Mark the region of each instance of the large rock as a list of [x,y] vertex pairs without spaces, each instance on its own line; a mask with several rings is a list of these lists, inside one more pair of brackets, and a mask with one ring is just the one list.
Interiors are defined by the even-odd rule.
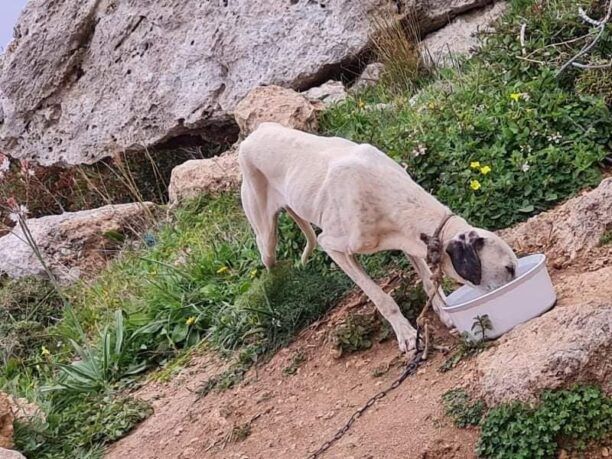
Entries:
[[245,137],[252,132],[263,122],[276,122],[285,126],[306,131],[314,131],[318,127],[317,114],[320,107],[310,101],[304,96],[290,89],[274,85],[258,87],[249,92],[247,96],[239,102],[234,111],[235,119],[240,129],[241,133]]
[[17,25],[15,37],[0,62],[0,149],[14,157],[35,159],[42,163],[89,163],[118,151],[141,150],[188,134],[217,139],[224,136],[236,104],[255,86],[275,84],[302,90],[327,80],[349,63],[358,61],[367,49],[371,12],[390,14],[405,3],[403,11],[417,8],[421,32],[426,33],[441,26],[458,14],[489,2],[485,0],[412,0],[403,3],[392,0],[287,0],[283,2],[268,0],[167,0],[163,2],[148,0],[30,0]]
[[14,430],[13,426],[14,418],[10,401],[8,395],[0,391],[0,448],[11,448],[13,445],[13,436]]
[[343,101],[347,98],[347,93],[343,83],[340,81],[330,80],[319,86],[314,87],[303,93],[304,96],[313,101],[321,101],[326,107]]
[[357,92],[362,91],[377,84],[381,78],[383,74],[384,70],[384,64],[379,62],[374,62],[367,65],[362,72],[355,82],[351,87],[351,92]]
[[[105,206],[97,209],[66,213],[38,218],[24,220],[29,232],[47,266],[62,281],[69,282],[79,278],[81,274],[88,275],[94,273],[106,264],[108,256],[116,251],[118,238],[131,235],[149,222],[154,208],[154,203],[140,203]],[[0,272],[14,278],[29,276],[45,276],[46,272],[19,225],[9,234],[0,238]]]
[[543,252],[557,264],[573,259],[599,245],[602,235],[612,227],[612,178],[607,178],[601,182],[597,188],[569,200],[559,207],[531,218],[527,221],[510,229],[501,231],[500,236],[519,252],[531,253],[536,252]]
[[239,187],[241,180],[241,175],[238,163],[238,152],[234,150],[217,157],[206,159],[188,161],[176,167],[172,171],[169,189],[169,196],[171,204],[187,199],[195,197],[201,194],[216,193],[236,189]]
[[500,17],[506,10],[506,2],[500,1],[489,7],[460,16],[447,25],[425,37],[421,44],[426,51],[424,54],[427,59],[431,59],[436,65],[450,65],[456,63],[458,57],[472,53],[480,46],[479,34],[489,32],[494,21]]
[[542,390],[570,386],[576,382],[596,383],[601,385],[606,392],[612,392],[612,360],[610,356],[612,352],[612,304],[609,300],[602,303],[586,303],[556,308],[542,316],[518,327],[500,339],[498,346],[478,357],[478,382],[480,395],[490,404],[496,404],[513,400],[533,401]]

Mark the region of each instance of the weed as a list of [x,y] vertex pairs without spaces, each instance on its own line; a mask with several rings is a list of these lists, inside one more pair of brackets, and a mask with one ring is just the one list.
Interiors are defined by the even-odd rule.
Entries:
[[351,314],[346,319],[332,334],[333,343],[340,356],[346,354],[362,351],[370,348],[375,340],[382,330],[383,326],[382,322],[375,312],[370,314]]
[[283,373],[288,376],[295,375],[300,366],[306,361],[306,355],[303,350],[298,350],[293,354],[291,361],[288,366],[283,369]]
[[129,432],[133,427],[151,414],[152,410],[145,402],[129,398],[95,395],[80,395],[69,403],[54,407],[47,415],[45,421],[35,420],[29,423],[16,422],[15,441],[17,448],[29,457],[52,459],[95,457],[104,445],[117,440]]
[[451,417],[455,426],[462,428],[479,425],[485,410],[484,402],[480,400],[473,402],[467,393],[462,389],[454,389],[445,393],[442,397],[443,404],[446,415]]
[[245,423],[243,424],[235,425],[232,430],[230,437],[230,441],[235,443],[240,442],[244,440],[251,434],[252,429],[250,423]]
[[612,432],[612,398],[608,397],[599,389],[591,387],[575,387],[569,390],[546,391],[541,395],[539,405],[532,407],[518,403],[502,405],[491,410],[481,424],[482,428],[481,437],[477,446],[477,453],[482,457],[507,458],[553,458],[562,441],[564,447],[584,448],[588,442],[604,438]]
[[604,246],[607,245],[612,244],[612,230],[608,230],[610,231],[606,231],[601,237],[599,242],[600,246]]
[[444,372],[448,371],[456,367],[463,360],[478,354],[487,348],[487,343],[483,340],[474,340],[466,333],[462,333],[461,340],[459,346],[441,366],[439,371]]
[[471,330],[476,337],[478,342],[484,342],[487,338],[486,334],[487,330],[492,330],[493,326],[491,320],[487,314],[481,316],[479,315],[475,317]]

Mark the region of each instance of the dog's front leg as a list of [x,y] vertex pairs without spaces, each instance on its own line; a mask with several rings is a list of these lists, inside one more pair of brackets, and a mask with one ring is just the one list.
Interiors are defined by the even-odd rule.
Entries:
[[421,279],[423,284],[423,287],[429,298],[433,295],[432,306],[443,323],[449,328],[453,328],[454,325],[448,314],[443,309],[443,303],[442,298],[444,298],[444,294],[441,288],[439,286],[437,295],[432,280],[432,273],[425,261],[420,258],[406,254],[415,270]]
[[415,349],[416,331],[402,314],[398,306],[390,295],[384,292],[367,274],[352,256],[335,250],[327,249],[320,237],[319,242],[336,264],[359,286],[375,305],[380,312],[390,323],[396,335],[398,341],[399,347],[402,352],[407,352]]

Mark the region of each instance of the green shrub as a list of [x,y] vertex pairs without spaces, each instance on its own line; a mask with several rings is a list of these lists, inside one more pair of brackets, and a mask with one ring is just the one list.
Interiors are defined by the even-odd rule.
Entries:
[[347,354],[369,349],[375,340],[378,341],[387,337],[389,333],[376,312],[368,314],[352,314],[347,317],[345,321],[334,330],[332,334],[334,347],[339,351],[339,355]]
[[612,432],[612,398],[608,397],[597,388],[589,387],[576,387],[570,390],[548,391],[543,393],[537,406],[531,407],[518,403],[496,407],[489,412],[483,421],[481,437],[477,446],[477,454],[488,458],[511,459],[553,458],[561,441],[565,447],[584,448],[588,442],[604,438]]
[[480,400],[472,402],[465,390],[461,389],[454,389],[445,393],[442,397],[443,404],[446,415],[451,417],[455,426],[462,428],[479,425],[485,410],[484,402]]
[[68,458],[81,459],[87,457],[101,457],[101,447],[124,436],[136,425],[152,413],[150,406],[143,401],[122,397],[81,395],[71,401],[56,407],[48,413],[46,421],[34,420],[29,423],[17,422],[15,432],[16,447],[28,457],[44,459],[64,459]]

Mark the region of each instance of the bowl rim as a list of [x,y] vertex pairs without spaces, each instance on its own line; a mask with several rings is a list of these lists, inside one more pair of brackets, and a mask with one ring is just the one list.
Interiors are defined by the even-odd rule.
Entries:
[[[510,282],[492,291],[486,293],[473,299],[459,303],[455,305],[449,305],[445,302],[442,306],[443,310],[450,312],[466,309],[476,306],[500,296],[522,284],[536,275],[539,270],[543,267],[546,269],[546,256],[543,254],[533,254],[520,258],[519,261],[526,261],[532,259],[537,259],[536,263],[528,270]],[[449,296],[458,291],[462,288],[466,287],[474,289],[473,287],[464,285],[450,294]]]

